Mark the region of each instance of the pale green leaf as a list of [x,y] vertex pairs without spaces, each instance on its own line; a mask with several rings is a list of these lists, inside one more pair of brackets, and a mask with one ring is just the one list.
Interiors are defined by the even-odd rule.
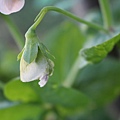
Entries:
[[37,94],[33,88],[32,87],[30,83],[25,83],[21,82],[19,78],[15,78],[17,79],[12,80],[5,85],[4,89],[4,93],[5,95],[9,100],[16,101],[28,102],[37,101],[39,100]]
[[85,60],[92,63],[96,63],[99,62],[104,59],[107,55],[113,48],[118,42],[120,39],[120,34],[117,35],[110,39],[102,43],[97,45],[90,48],[86,48],[81,50],[81,55],[84,59],[85,57]]

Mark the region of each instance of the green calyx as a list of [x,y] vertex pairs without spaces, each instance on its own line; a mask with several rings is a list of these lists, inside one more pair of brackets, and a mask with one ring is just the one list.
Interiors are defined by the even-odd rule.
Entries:
[[38,55],[38,50],[40,50],[43,55],[44,56],[48,59],[49,59],[49,55],[53,56],[42,42],[39,42],[39,40],[34,30],[33,29],[29,29],[26,33],[25,36],[26,40],[25,45],[21,52],[19,54],[17,58],[18,60],[21,59],[22,56],[24,60],[29,64],[34,61],[35,61]]

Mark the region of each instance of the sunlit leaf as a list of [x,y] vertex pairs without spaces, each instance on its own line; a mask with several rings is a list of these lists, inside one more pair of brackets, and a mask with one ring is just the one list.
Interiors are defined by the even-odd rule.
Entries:
[[10,100],[15,101],[20,101],[27,102],[38,101],[39,100],[37,94],[31,85],[31,83],[25,83],[21,82],[19,78],[15,78],[17,79],[12,80],[5,85],[4,92],[5,96]]

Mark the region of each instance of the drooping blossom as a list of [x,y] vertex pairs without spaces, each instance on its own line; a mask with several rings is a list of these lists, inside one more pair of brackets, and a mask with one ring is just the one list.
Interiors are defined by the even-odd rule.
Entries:
[[20,77],[22,82],[28,82],[33,81],[39,79],[40,81],[39,83],[40,87],[43,87],[47,82],[49,78],[49,76],[51,76],[53,72],[54,63],[49,59],[47,58],[43,55],[42,54],[40,50],[38,53],[38,54],[37,58],[32,62],[29,64],[25,61],[23,57],[21,57],[20,66]]
[[38,84],[39,84],[41,88],[42,87],[46,84],[49,78],[49,76],[51,76],[54,70],[54,63],[49,59],[48,54],[51,55],[46,47],[43,43],[39,42],[39,40],[34,30],[31,30],[27,32],[25,36],[26,38],[26,40],[25,45],[23,49],[18,56],[18,59],[20,59],[20,78],[22,82],[28,82],[36,80],[40,79],[38,80],[40,80]]

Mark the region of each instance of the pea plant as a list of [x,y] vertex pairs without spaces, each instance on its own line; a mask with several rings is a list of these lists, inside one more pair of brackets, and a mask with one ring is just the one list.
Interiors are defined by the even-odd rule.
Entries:
[[[119,52],[120,44],[119,23],[119,18],[115,18],[119,15],[119,7],[113,8],[109,7],[115,2],[108,0],[99,0],[99,8],[98,12],[92,12],[96,15],[100,16],[92,20],[89,20],[90,16],[88,15],[87,19],[81,18],[70,12],[64,9],[59,8],[55,6],[46,6],[42,8],[36,17],[31,25],[26,32],[25,35],[21,34],[20,30],[12,19],[10,19],[10,14],[15,14],[23,8],[25,4],[25,0],[0,0],[0,16],[7,26],[20,52],[16,58],[18,64],[20,60],[20,72],[17,77],[10,79],[3,77],[1,73],[2,73],[4,62],[0,63],[1,68],[0,73],[1,74],[0,81],[0,119],[3,120],[71,120],[110,120],[119,119],[119,114],[116,118],[115,114],[109,111],[112,110],[118,112],[115,108],[109,107],[113,105],[113,101],[117,100],[120,92],[120,73]],[[39,25],[41,25],[44,17],[49,13],[50,16],[52,12],[59,14],[65,18],[61,24],[56,26],[43,35],[46,37],[39,36],[39,32],[36,31],[43,28]],[[12,63],[7,62],[13,67],[9,67],[10,70],[15,69],[14,61]],[[2,61],[2,53],[1,55],[0,61]],[[5,47],[2,47],[3,52]],[[100,22],[96,22],[97,19]],[[12,59],[12,54],[10,54],[10,55]]]

